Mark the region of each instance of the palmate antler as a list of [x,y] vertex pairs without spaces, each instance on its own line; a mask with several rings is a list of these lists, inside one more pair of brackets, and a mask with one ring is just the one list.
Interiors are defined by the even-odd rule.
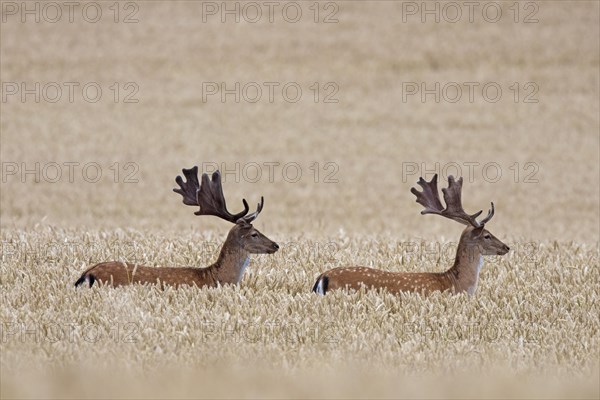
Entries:
[[236,214],[231,214],[227,209],[222,187],[220,174],[217,170],[210,179],[206,173],[202,175],[201,184],[198,179],[198,166],[182,170],[186,180],[179,176],[175,177],[179,188],[172,189],[183,196],[183,204],[200,207],[195,215],[212,215],[236,224],[231,229],[215,263],[205,268],[189,267],[152,267],[120,261],[105,262],[97,264],[86,270],[75,283],[76,287],[86,283],[91,287],[96,281],[106,283],[112,286],[130,285],[134,283],[168,285],[176,287],[183,285],[194,285],[198,287],[217,287],[224,284],[238,284],[241,280],[248,263],[250,254],[273,254],[279,249],[279,245],[268,238],[252,226],[252,222],[262,210],[264,202],[262,198],[255,212],[248,215],[249,208],[245,199],[243,200],[244,210]]
[[180,175],[176,177],[176,183],[181,187],[178,189],[174,187],[173,191],[182,195],[184,204],[194,206],[200,206],[199,210],[195,212],[195,215],[213,215],[233,223],[250,223],[257,218],[263,207],[264,203],[264,199],[261,195],[261,202],[258,204],[257,209],[254,213],[248,214],[249,208],[247,201],[242,199],[244,210],[236,214],[231,214],[227,209],[222,187],[220,171],[215,171],[212,175],[212,181],[206,173],[202,174],[202,180],[201,185],[198,180],[198,166],[188,169],[182,169],[183,173],[186,179],[185,183]]
[[425,208],[420,214],[438,214],[468,226],[462,233],[456,251],[455,264],[445,272],[393,272],[360,266],[349,266],[334,268],[323,273],[317,278],[312,291],[324,295],[331,290],[351,288],[357,291],[363,288],[386,289],[392,293],[413,292],[426,294],[449,291],[453,294],[467,292],[470,296],[475,292],[484,256],[507,254],[510,248],[483,227],[494,216],[494,204],[492,203],[488,215],[479,222],[477,218],[483,211],[470,215],[464,211],[461,200],[462,178],[455,180],[453,176],[448,176],[448,187],[442,189],[446,206],[442,205],[437,188],[437,173],[429,183],[421,177],[418,182],[423,191],[411,187],[411,191],[416,197],[416,201]]
[[494,206],[493,201],[487,216],[479,222],[475,219],[483,212],[481,211],[471,215],[467,214],[463,209],[461,198],[462,183],[463,181],[462,176],[456,181],[453,176],[448,176],[448,187],[442,189],[446,206],[444,210],[439,197],[437,186],[437,173],[429,183],[421,177],[417,183],[423,188],[422,192],[417,191],[413,186],[410,191],[418,198],[415,200],[426,208],[420,214],[435,214],[440,215],[466,225],[471,225],[477,228],[482,227],[494,216]]

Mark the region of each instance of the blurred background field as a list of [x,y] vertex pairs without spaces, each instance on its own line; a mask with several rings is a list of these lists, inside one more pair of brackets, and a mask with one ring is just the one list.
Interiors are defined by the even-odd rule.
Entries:
[[[422,2],[281,2],[270,21],[264,3],[228,2],[228,9],[240,8],[239,23],[231,13],[221,22],[223,2],[143,1],[124,3],[98,2],[102,15],[96,24],[85,20],[95,11],[84,4],[74,7],[73,22],[69,22],[67,5],[59,22],[48,21],[56,14],[38,2],[40,21],[28,14],[22,23],[21,3],[3,2],[0,30],[1,113],[0,117],[2,285],[2,397],[165,397],[599,397],[599,305],[600,143],[600,9],[597,1],[499,2],[503,17],[490,23],[481,12],[491,2],[480,2],[470,23],[467,7],[456,24],[447,2],[429,2],[441,10],[439,24],[431,14],[422,22]],[[255,257],[240,287],[161,292],[149,287],[76,291],[70,286],[87,265],[117,257],[157,265],[207,265],[214,259],[230,225],[211,217],[195,217],[172,190],[175,176],[190,166],[221,167],[229,208],[237,211],[244,196],[252,205],[265,195],[265,207],[255,226],[284,247],[277,255]],[[458,240],[461,227],[440,217],[422,216],[410,190],[420,175],[430,178],[433,172],[464,175],[463,201],[468,212],[497,205],[489,230],[514,249],[507,257],[487,260],[476,297],[396,297],[380,293],[336,293],[323,299],[308,293],[315,277],[325,269],[351,262],[385,269],[441,271],[452,262],[452,243]],[[406,94],[414,83],[433,89],[436,83],[449,88],[437,102],[434,95]],[[295,24],[284,19],[281,10],[289,3],[303,12]],[[484,97],[481,88],[490,82],[503,91],[496,103]],[[206,92],[222,83],[230,90],[240,83],[239,103],[232,94]],[[286,83],[303,91],[295,103],[281,92]],[[89,340],[87,327],[121,335]],[[463,89],[461,99],[453,104],[453,81]],[[252,4],[259,4],[263,17],[254,24]],[[22,94],[22,85],[33,90],[39,82],[39,94]],[[465,82],[477,84],[471,102]],[[262,88],[262,98],[252,103],[256,87]],[[94,88],[101,88],[102,97],[93,103]],[[249,340],[245,332],[254,332],[260,340]],[[68,85],[74,86],[73,101],[68,98]],[[54,103],[56,85],[63,90]],[[275,88],[270,102],[268,84]]]

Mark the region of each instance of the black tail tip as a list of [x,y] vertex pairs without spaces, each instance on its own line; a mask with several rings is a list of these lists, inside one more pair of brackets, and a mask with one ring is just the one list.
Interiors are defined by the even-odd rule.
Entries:
[[85,275],[83,275],[75,282],[74,286],[77,287],[79,287],[81,285],[85,282]]
[[329,282],[329,278],[327,276],[321,275],[323,276],[318,277],[312,289],[312,292],[322,295],[325,295],[327,291]]
[[90,274],[84,274],[75,282],[74,286],[77,287],[81,286],[83,284],[87,281],[89,281],[89,287],[92,287],[96,279],[94,278],[96,277]]

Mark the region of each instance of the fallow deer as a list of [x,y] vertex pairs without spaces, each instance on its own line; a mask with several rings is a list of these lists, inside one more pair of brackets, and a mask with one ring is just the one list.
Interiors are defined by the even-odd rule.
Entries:
[[231,214],[227,209],[222,189],[221,176],[219,171],[214,172],[211,181],[205,172],[202,176],[202,184],[198,180],[198,166],[183,170],[186,182],[178,175],[175,182],[181,187],[172,190],[181,194],[185,205],[201,207],[194,215],[213,215],[235,224],[231,229],[215,263],[206,268],[188,267],[151,267],[116,261],[100,263],[86,270],[76,282],[76,287],[87,282],[91,288],[95,281],[105,282],[113,286],[118,286],[136,283],[157,283],[177,287],[184,284],[190,285],[215,287],[226,283],[239,284],[249,261],[250,254],[271,254],[277,251],[279,246],[253,227],[252,223],[262,210],[264,203],[263,196],[255,212],[248,214],[249,208],[248,203],[243,199],[244,210],[236,214]]
[[453,293],[467,292],[471,296],[477,288],[479,274],[483,264],[483,255],[504,255],[511,249],[483,227],[494,216],[494,206],[493,201],[487,216],[479,221],[475,220],[483,211],[470,215],[463,210],[461,201],[462,177],[456,180],[451,176],[448,177],[448,188],[442,189],[446,205],[444,209],[438,196],[437,173],[429,183],[421,177],[417,183],[424,189],[420,192],[413,187],[411,191],[416,197],[416,201],[426,208],[420,214],[436,214],[467,225],[461,235],[456,254],[454,265],[443,273],[420,273],[390,272],[364,267],[338,267],[325,272],[318,277],[312,291],[322,295],[330,290],[342,288],[358,289],[362,286],[375,289],[384,288],[395,294],[402,292],[420,292],[426,294],[436,291],[449,291]]

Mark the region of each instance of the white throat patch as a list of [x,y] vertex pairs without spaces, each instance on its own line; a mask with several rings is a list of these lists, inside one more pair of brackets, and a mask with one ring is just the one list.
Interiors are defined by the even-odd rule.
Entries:
[[244,273],[250,262],[250,257],[248,256],[243,262],[243,263],[240,269],[238,279],[238,283],[240,282]]
[[477,275],[479,274],[483,265],[484,260],[482,255],[480,255],[480,256],[477,268]]
[[469,295],[473,295],[477,287],[478,283],[478,279],[480,271],[483,265],[483,257],[481,254],[479,260],[477,267],[476,273],[475,280],[473,284],[467,288],[467,292]]

